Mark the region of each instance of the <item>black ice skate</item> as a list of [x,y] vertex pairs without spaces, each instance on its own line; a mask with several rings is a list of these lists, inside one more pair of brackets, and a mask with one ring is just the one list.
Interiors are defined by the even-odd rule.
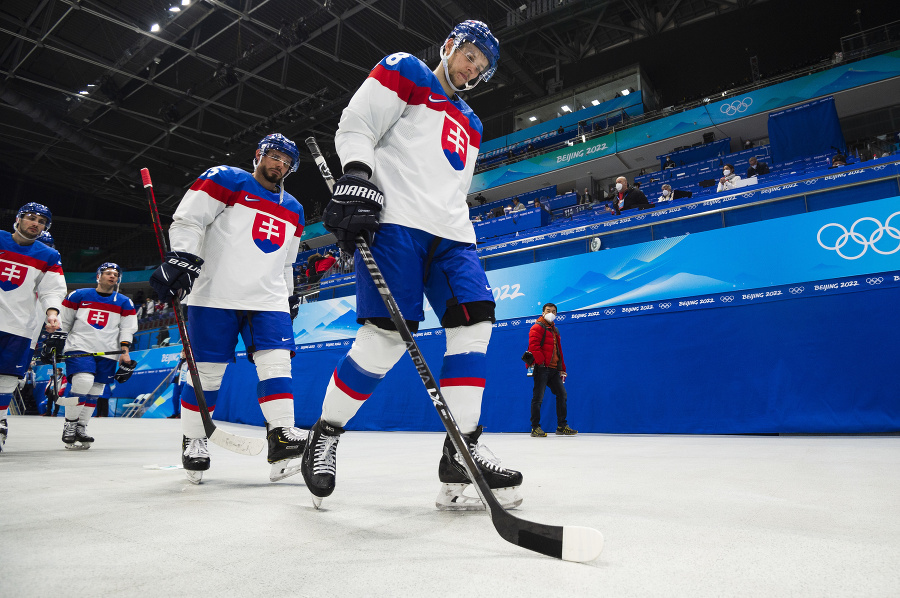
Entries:
[[183,435],[182,452],[182,463],[187,477],[189,481],[195,484],[200,484],[203,476],[203,471],[210,469],[210,458],[207,443],[207,437],[190,439]]
[[66,419],[65,421],[62,439],[66,449],[75,450],[85,450],[90,447],[89,443],[85,444],[84,442],[79,440],[78,433],[78,420],[71,421]]
[[88,449],[94,441],[94,438],[86,434],[86,426],[82,424],[78,423],[76,426],[75,439],[80,444],[83,449]]
[[303,455],[301,469],[306,485],[311,493],[314,506],[318,509],[323,498],[332,494],[336,483],[336,450],[340,435],[344,432],[343,428],[331,425],[323,420],[319,420],[310,431],[306,450]]
[[[445,440],[442,457],[439,464],[439,476],[442,486],[436,499],[436,507],[441,510],[484,510],[485,507],[477,493],[473,496],[465,495],[464,491],[471,482],[464,465],[447,434]],[[518,471],[502,468],[500,462],[486,446],[477,442],[484,428],[480,426],[470,435],[463,435],[475,462],[500,504],[506,509],[511,509],[520,505],[523,499],[519,496],[517,491],[523,480],[522,474]]]
[[8,426],[7,421],[4,417],[4,419],[0,419],[0,451],[1,453],[6,442],[8,434]]
[[268,461],[272,466],[270,473],[270,481],[275,482],[300,472],[303,454],[308,439],[309,431],[294,427],[277,427],[272,429],[267,433],[268,449]]

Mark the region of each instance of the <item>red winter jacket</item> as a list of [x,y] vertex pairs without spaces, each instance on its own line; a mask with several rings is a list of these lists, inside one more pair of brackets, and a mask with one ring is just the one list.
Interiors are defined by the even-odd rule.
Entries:
[[315,271],[318,273],[323,273],[329,269],[336,261],[334,257],[329,255],[318,261],[315,266]]
[[[562,372],[566,371],[560,337],[559,333],[555,326],[546,322],[543,317],[539,317],[537,321],[530,329],[529,336],[528,350],[533,354],[535,360],[534,365],[544,366],[549,365],[552,360],[554,343],[556,343],[559,362],[558,360],[557,369]],[[540,343],[543,337],[543,345]]]

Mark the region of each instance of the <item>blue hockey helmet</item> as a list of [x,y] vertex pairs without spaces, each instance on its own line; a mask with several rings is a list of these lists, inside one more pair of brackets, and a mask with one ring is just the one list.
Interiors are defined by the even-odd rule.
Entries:
[[100,265],[96,272],[98,279],[104,271],[108,269],[112,269],[116,270],[119,275],[121,279],[122,271],[119,265],[113,262],[105,262]]
[[53,237],[45,230],[39,234],[37,241],[39,241],[51,248],[55,248],[55,243]]
[[25,215],[30,213],[42,216],[48,221],[44,229],[45,230],[49,230],[52,222],[52,215],[50,210],[45,205],[34,202],[29,202],[24,205],[18,210],[16,218],[17,221]]
[[441,56],[445,61],[461,45],[466,42],[471,42],[483,53],[488,62],[488,66],[480,75],[474,84],[467,84],[466,89],[471,89],[481,81],[487,81],[495,74],[499,60],[499,42],[484,22],[475,20],[466,20],[454,27],[447,39],[454,39],[453,48],[449,54],[444,55],[444,46],[441,47]]
[[278,133],[268,135],[260,141],[257,147],[264,156],[268,150],[273,149],[288,155],[291,157],[292,163],[289,172],[292,173],[297,170],[300,155],[297,147],[295,143],[283,135]]

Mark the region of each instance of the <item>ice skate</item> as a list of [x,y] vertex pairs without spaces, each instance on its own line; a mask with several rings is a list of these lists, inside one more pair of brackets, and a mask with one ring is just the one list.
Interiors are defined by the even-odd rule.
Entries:
[[203,476],[203,472],[210,468],[210,458],[207,443],[207,437],[199,438],[189,439],[183,435],[182,452],[182,463],[187,477],[189,481],[195,484],[200,484]]
[[8,426],[7,421],[4,417],[4,419],[0,419],[0,452],[2,452],[8,435]]
[[[439,476],[442,486],[436,499],[436,507],[440,510],[484,510],[485,506],[474,489],[468,494],[463,493],[471,483],[464,465],[448,435],[445,440],[442,457],[439,464]],[[472,434],[463,436],[476,463],[496,498],[505,509],[513,509],[523,502],[517,491],[523,479],[521,472],[501,467],[499,459],[484,445],[478,442],[483,429],[480,425]]]
[[86,426],[79,423],[80,424],[76,424],[75,440],[80,444],[81,448],[86,449],[90,448],[91,444],[94,442],[94,438],[86,434]]
[[331,425],[323,420],[319,420],[310,431],[310,435],[307,442],[307,448],[303,455],[301,469],[307,487],[311,493],[314,506],[319,509],[323,498],[331,495],[336,485],[336,450],[340,435],[344,432],[343,428]]
[[308,437],[309,431],[294,427],[275,427],[267,433],[268,449],[268,461],[272,466],[270,473],[270,481],[275,482],[299,473],[301,468],[302,458]]
[[64,428],[62,438],[65,448],[71,450],[84,450],[89,448],[90,444],[85,445],[78,439],[78,421],[65,420]]

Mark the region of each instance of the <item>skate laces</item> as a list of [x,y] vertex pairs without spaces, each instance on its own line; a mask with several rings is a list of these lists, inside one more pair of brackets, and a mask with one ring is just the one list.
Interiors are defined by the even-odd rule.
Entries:
[[336,471],[336,447],[339,440],[339,436],[329,436],[322,434],[319,438],[315,448],[314,457],[313,473],[319,475],[326,474],[335,475]]
[[470,449],[474,459],[482,466],[486,466],[490,469],[497,471],[503,471],[503,469],[500,465],[501,460],[484,444],[479,443]]
[[189,439],[189,442],[184,452],[184,455],[189,458],[208,458],[209,455],[206,438],[196,438],[194,439]]

